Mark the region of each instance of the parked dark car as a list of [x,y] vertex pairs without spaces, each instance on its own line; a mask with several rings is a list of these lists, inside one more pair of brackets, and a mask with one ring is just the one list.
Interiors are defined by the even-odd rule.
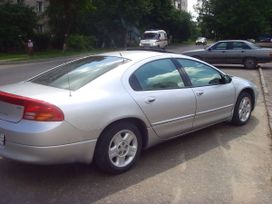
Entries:
[[182,53],[185,55],[191,56],[205,61],[212,64],[243,64],[245,68],[256,68],[258,63],[264,63],[272,61],[272,49],[268,48],[262,48],[251,42],[243,40],[226,40],[222,41],[219,41],[208,47],[203,49],[193,50],[187,51]]

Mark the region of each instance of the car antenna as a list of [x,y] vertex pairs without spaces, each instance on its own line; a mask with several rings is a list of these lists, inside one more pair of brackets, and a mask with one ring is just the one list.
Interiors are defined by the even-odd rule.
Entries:
[[70,98],[72,96],[71,91],[70,79],[69,72],[67,76],[68,82],[69,94]]
[[121,52],[119,52],[119,53],[123,60],[123,64],[125,61],[125,60]]

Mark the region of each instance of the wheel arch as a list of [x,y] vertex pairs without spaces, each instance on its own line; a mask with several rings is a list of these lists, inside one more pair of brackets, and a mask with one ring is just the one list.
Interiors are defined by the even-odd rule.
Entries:
[[142,140],[142,147],[143,149],[147,146],[148,142],[148,132],[146,124],[141,119],[133,117],[129,117],[129,118],[118,119],[118,120],[112,122],[105,127],[99,136],[98,139],[99,141],[100,136],[111,127],[115,125],[116,124],[124,122],[128,122],[132,124],[136,125],[136,126],[139,130],[141,134]]

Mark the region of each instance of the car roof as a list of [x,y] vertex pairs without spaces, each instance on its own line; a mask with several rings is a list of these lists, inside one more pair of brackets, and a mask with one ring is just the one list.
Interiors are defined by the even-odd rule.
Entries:
[[159,56],[167,54],[167,51],[166,53],[162,52],[150,51],[140,50],[138,51],[119,51],[104,53],[98,55],[101,56],[111,56],[122,57],[126,59],[128,59],[132,61],[139,61],[150,58],[151,57]]
[[155,33],[162,32],[167,33],[163,30],[148,30],[143,33]]
[[248,43],[248,41],[244,40],[219,40],[221,41],[217,41],[216,43],[223,42],[241,42]]

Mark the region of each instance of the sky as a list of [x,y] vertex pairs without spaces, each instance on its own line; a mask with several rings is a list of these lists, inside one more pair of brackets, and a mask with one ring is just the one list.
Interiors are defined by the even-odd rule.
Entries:
[[197,3],[197,0],[188,0],[188,10],[195,18],[197,15],[197,14],[194,10],[193,6]]

